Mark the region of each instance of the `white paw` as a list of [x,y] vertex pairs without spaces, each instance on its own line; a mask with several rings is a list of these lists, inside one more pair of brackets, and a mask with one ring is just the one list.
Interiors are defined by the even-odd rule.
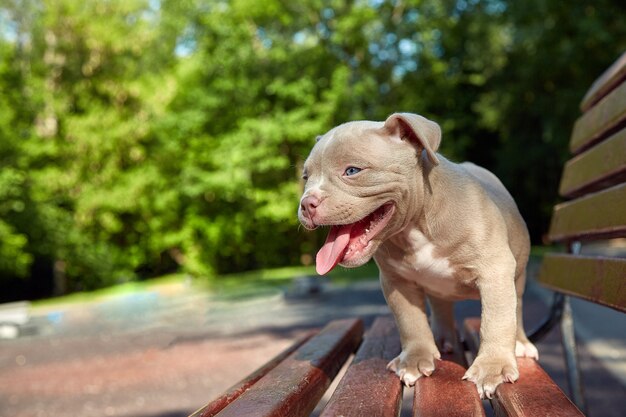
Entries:
[[528,341],[523,342],[518,340],[517,342],[516,340],[515,355],[517,357],[528,357],[533,359],[538,360],[538,351],[536,347],[532,343]]
[[428,351],[419,351],[408,353],[404,350],[400,353],[401,354],[387,364],[387,369],[396,373],[403,383],[407,386],[411,386],[415,385],[416,381],[423,376],[430,376],[433,372],[435,368],[435,359],[439,359],[440,355],[438,351],[435,353]]
[[504,382],[514,382],[519,378],[519,374],[515,358],[508,358],[504,356],[498,357],[487,357],[479,355],[474,362],[466,372],[463,379],[468,380],[475,383],[481,399],[492,399],[498,385]]

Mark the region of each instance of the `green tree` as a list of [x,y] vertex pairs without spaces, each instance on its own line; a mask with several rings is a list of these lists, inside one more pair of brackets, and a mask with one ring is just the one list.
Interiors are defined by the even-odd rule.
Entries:
[[[16,160],[23,172],[21,176],[10,175],[10,171],[3,169],[3,177],[20,182],[20,192],[26,194],[20,225],[12,224],[19,232],[11,245],[26,249],[26,259],[37,259],[54,265],[58,276],[66,278],[69,289],[95,287],[133,277],[135,271],[156,258],[144,248],[149,245],[142,233],[145,222],[145,196],[158,178],[154,178],[154,166],[147,161],[146,152],[150,145],[150,122],[158,113],[168,90],[159,89],[164,72],[174,62],[172,50],[165,53],[168,38],[160,32],[159,12],[146,1],[84,2],[64,0],[50,1],[15,2],[2,10],[11,22],[15,40],[3,42],[17,50],[13,66],[23,81],[23,87],[13,84],[9,89],[26,102],[15,101],[16,109],[26,110],[24,134],[12,123],[4,135],[7,149],[18,149]],[[169,39],[172,49],[176,39]]]
[[537,242],[546,229],[571,126],[584,90],[626,47],[622,2],[605,0],[592,4],[532,0],[524,3],[496,0],[370,0],[366,1],[310,0],[287,2],[276,0],[113,0],[105,2],[70,0],[0,0],[0,257],[0,280],[21,276],[25,286],[41,281],[46,274],[55,276],[60,289],[91,288],[179,269],[199,276],[310,261],[323,236],[300,229],[295,216],[300,189],[297,177],[316,136],[341,123],[362,118],[381,120],[394,111],[416,111],[439,122],[443,129],[442,152],[455,160],[470,159],[497,172],[517,199]]
[[28,239],[20,225],[20,221],[28,197],[25,188],[27,180],[26,161],[23,154],[25,148],[21,141],[28,138],[28,121],[20,110],[21,93],[24,87],[24,80],[16,63],[19,53],[19,49],[16,44],[0,40],[0,91],[4,92],[0,96],[0,275],[0,284],[3,277],[10,275],[23,277],[27,275],[33,260],[33,256],[28,250]]
[[489,80],[489,91],[482,96],[478,105],[481,111],[480,123],[498,134],[498,145],[495,151],[496,159],[492,167],[513,193],[528,224],[535,242],[541,242],[541,237],[547,230],[563,164],[569,153],[567,147],[574,122],[580,113],[578,108],[580,101],[595,79],[626,50],[626,24],[622,17],[626,12],[626,3],[604,0],[591,4],[583,2],[534,1],[508,3],[504,16],[510,39],[506,48],[506,64]]

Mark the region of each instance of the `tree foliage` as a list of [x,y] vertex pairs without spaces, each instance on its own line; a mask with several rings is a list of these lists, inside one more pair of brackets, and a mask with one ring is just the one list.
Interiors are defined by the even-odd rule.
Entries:
[[[321,236],[300,231],[295,218],[301,165],[316,136],[344,121],[364,118],[381,120],[394,111],[416,111],[441,123],[444,133],[442,151],[454,160],[469,159],[495,170],[516,197],[537,241],[545,229],[578,102],[593,79],[626,48],[624,2],[603,0],[590,4],[584,2],[473,0],[306,0],[295,2],[272,0],[112,0],[105,2],[69,0],[2,0],[0,8],[0,282],[25,287],[54,279],[57,290],[68,291],[145,277],[177,269],[200,275],[309,262]],[[0,298],[18,296],[7,291]]]

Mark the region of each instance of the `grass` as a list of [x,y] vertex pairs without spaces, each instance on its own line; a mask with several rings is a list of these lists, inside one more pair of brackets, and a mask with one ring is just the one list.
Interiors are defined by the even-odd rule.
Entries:
[[561,245],[554,245],[550,246],[543,245],[539,246],[532,246],[531,249],[531,253],[530,255],[534,257],[543,258],[547,253],[554,252],[564,252],[565,248]]
[[259,295],[273,293],[282,288],[288,286],[294,277],[315,274],[314,268],[310,267],[283,267],[285,268],[265,269],[233,274],[229,274],[218,276],[209,280],[207,286],[209,291],[215,294],[221,298],[235,299],[242,298],[246,298]]
[[[307,267],[289,267],[259,270],[242,273],[222,275],[209,281],[208,288],[221,298],[238,299],[273,293],[289,287],[294,279],[301,276],[318,276],[313,266]],[[345,285],[351,282],[378,277],[378,270],[373,261],[359,268],[350,269],[337,267],[327,275],[334,284]]]
[[[313,266],[306,267],[302,266],[258,270],[240,273],[223,275],[206,279],[198,278],[193,281],[193,285],[197,291],[206,291],[221,299],[241,299],[277,293],[275,292],[286,289],[290,286],[294,278],[301,276],[317,276]],[[92,291],[83,291],[61,296],[35,301],[31,304],[35,308],[43,308],[76,304],[97,302],[110,298],[140,292],[155,291],[166,286],[183,287],[188,284],[188,274],[179,273],[142,281],[134,281]],[[354,269],[349,269],[338,267],[328,275],[334,284],[344,285],[354,281],[377,277],[378,273],[375,263],[371,262],[364,266]]]
[[175,285],[182,285],[186,278],[186,274],[171,274],[156,278],[143,281],[134,281],[116,285],[96,290],[76,292],[71,294],[39,300],[33,301],[31,305],[35,308],[51,307],[61,305],[86,303],[100,301],[112,297],[120,296],[138,292],[152,291],[164,286]]
[[[206,291],[221,299],[240,299],[275,293],[288,288],[291,284],[294,278],[301,276],[317,276],[314,266],[305,267],[301,266],[258,270],[241,273],[221,275],[210,279],[196,279],[193,283],[197,291]],[[63,296],[40,300],[33,302],[33,307],[46,307],[60,305],[94,302],[111,297],[119,296],[139,292],[154,291],[165,286],[178,286],[182,287],[188,284],[188,274],[178,273],[144,281],[130,282],[92,291],[79,292]],[[334,285],[346,285],[352,282],[378,278],[378,270],[374,262],[370,262],[362,267],[349,269],[341,267],[337,267],[327,275]],[[531,257],[541,258],[551,248],[543,246],[532,246]]]

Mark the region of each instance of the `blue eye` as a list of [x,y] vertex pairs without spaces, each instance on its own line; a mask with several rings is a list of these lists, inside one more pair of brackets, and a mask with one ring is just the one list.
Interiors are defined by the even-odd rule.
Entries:
[[346,169],[344,173],[347,176],[351,176],[356,174],[360,172],[361,170],[360,168],[354,167],[351,166]]

